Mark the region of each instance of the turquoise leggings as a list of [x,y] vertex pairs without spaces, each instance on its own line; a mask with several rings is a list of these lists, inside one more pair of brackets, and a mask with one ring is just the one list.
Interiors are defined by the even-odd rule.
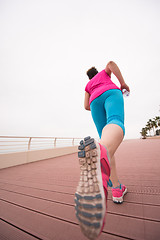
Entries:
[[124,117],[124,102],[122,92],[118,89],[113,89],[105,92],[101,95],[92,101],[90,105],[91,112],[93,120],[95,124],[100,138],[101,138],[103,128],[108,124],[114,124],[119,125],[122,129],[125,136]]

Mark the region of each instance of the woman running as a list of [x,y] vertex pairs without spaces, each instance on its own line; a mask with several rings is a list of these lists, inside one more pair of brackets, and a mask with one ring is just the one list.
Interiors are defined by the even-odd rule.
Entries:
[[[126,187],[120,183],[117,174],[114,155],[116,151],[123,139],[125,134],[124,119],[124,104],[122,90],[126,90],[130,92],[128,85],[126,84],[118,67],[112,60],[107,65],[105,69],[98,73],[97,69],[93,67],[86,72],[90,80],[86,86],[85,91],[85,96],[84,105],[85,109],[90,111],[99,135],[100,143],[97,143],[92,137],[87,137],[80,142],[78,155],[81,173],[79,184],[75,193],[76,213],[82,232],[90,239],[94,239],[99,236],[104,226],[107,205],[108,185],[112,187],[112,193],[113,201],[117,203],[122,203],[124,195],[127,191]],[[111,80],[111,76],[112,72],[116,76],[120,83],[120,88],[115,85]]]

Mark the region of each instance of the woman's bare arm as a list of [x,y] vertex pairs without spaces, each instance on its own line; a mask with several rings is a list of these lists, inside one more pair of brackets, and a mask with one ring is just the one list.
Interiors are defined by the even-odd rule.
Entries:
[[110,61],[107,65],[105,69],[106,72],[110,77],[112,72],[115,76],[116,76],[119,81],[121,86],[121,90],[124,89],[125,89],[130,92],[130,90],[128,86],[125,82],[119,68],[118,67],[113,61]]
[[90,94],[87,92],[85,92],[84,106],[85,109],[90,111],[90,107],[89,102]]

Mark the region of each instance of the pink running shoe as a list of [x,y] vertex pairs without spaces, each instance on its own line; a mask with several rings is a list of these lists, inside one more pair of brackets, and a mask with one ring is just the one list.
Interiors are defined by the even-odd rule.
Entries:
[[109,181],[110,171],[110,167],[105,147],[99,144],[92,138],[87,137],[80,142],[78,155],[80,166],[80,170],[81,172],[79,184],[76,191],[75,196],[75,202],[76,216],[79,222],[82,231],[84,235],[88,238],[93,240],[99,236],[104,226],[105,220],[106,208],[107,194],[108,196],[107,189],[107,181]]
[[113,202],[116,203],[122,203],[123,201],[123,196],[127,193],[127,189],[125,185],[120,184],[120,187],[114,188],[112,188],[112,194]]

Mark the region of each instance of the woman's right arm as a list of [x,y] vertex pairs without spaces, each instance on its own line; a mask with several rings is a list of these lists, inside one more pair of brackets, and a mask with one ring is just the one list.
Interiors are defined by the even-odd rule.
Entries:
[[107,65],[105,69],[106,72],[110,77],[112,72],[115,76],[116,76],[119,81],[121,86],[121,90],[126,89],[129,93],[130,91],[130,90],[128,86],[125,82],[119,68],[118,67],[113,61],[110,61]]

